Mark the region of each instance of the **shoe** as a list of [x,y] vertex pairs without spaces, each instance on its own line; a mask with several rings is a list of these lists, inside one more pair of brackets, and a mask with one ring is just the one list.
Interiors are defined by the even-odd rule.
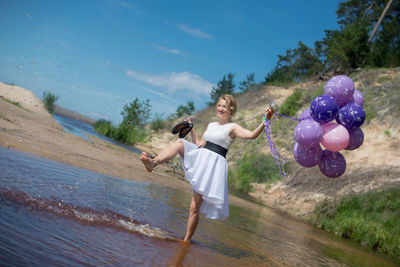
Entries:
[[183,138],[192,130],[193,126],[193,124],[192,123],[188,123],[188,125],[180,130],[179,133],[179,138]]
[[171,134],[176,134],[182,130],[183,129],[187,127],[188,127],[189,123],[190,122],[184,121],[181,122],[177,124],[173,127],[171,132],[173,133]]

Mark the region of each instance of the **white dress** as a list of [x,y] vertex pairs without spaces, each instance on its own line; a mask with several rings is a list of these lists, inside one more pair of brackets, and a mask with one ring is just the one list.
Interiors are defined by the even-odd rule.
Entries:
[[[200,209],[206,216],[206,218],[225,220],[229,215],[228,190],[227,173],[228,175],[228,166],[226,158],[217,153],[205,148],[198,148],[198,146],[188,141],[181,139],[184,143],[184,158],[181,157],[182,164],[187,178],[191,185],[193,190],[197,192],[203,196],[203,202]],[[234,123],[229,123],[221,125],[217,122],[211,122],[208,126],[204,134],[205,140],[221,146],[228,149],[234,140],[229,136],[229,132]]]

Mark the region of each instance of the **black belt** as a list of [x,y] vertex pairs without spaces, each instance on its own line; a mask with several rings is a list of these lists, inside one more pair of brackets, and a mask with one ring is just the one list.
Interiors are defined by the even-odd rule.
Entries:
[[226,158],[226,155],[228,151],[227,149],[221,146],[211,142],[207,141],[204,147],[205,148],[210,150]]

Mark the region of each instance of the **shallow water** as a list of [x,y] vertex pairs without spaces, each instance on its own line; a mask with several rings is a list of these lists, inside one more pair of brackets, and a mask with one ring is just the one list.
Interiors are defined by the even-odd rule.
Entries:
[[119,142],[107,137],[97,133],[93,126],[87,124],[58,114],[54,114],[53,117],[63,128],[65,132],[72,134],[87,140],[96,141],[91,137],[95,137],[114,144],[126,149],[132,151],[136,153],[140,153],[143,152],[138,149]]
[[120,179],[89,171],[36,156],[0,147],[0,263],[5,266],[41,266],[45,265],[80,266],[102,266],[106,265],[143,266],[178,265],[189,266],[278,266],[284,265],[299,266],[395,266],[396,262],[347,241],[330,236],[326,233],[266,207],[256,206],[250,210],[230,205],[231,216],[224,222],[202,218],[194,238],[194,243],[187,247],[176,241],[185,234],[189,203],[191,196],[185,192],[148,183]]

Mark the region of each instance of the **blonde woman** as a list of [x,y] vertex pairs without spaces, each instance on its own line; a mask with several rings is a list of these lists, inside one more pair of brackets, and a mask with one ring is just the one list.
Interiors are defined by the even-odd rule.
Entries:
[[170,161],[179,153],[186,176],[192,187],[193,191],[193,195],[190,206],[190,213],[187,225],[187,230],[184,241],[189,242],[193,236],[199,221],[199,211],[203,212],[207,218],[224,220],[229,216],[228,187],[227,181],[228,167],[226,156],[228,150],[235,138],[248,139],[254,139],[258,137],[264,128],[265,122],[260,123],[253,131],[248,130],[233,122],[232,119],[237,107],[236,101],[232,95],[224,95],[219,98],[216,106],[216,110],[219,120],[208,124],[207,128],[200,140],[198,139],[194,129],[191,132],[192,143],[182,138],[169,146],[156,157],[152,159],[147,156],[146,152],[142,153],[140,158],[149,173],[158,165]]

